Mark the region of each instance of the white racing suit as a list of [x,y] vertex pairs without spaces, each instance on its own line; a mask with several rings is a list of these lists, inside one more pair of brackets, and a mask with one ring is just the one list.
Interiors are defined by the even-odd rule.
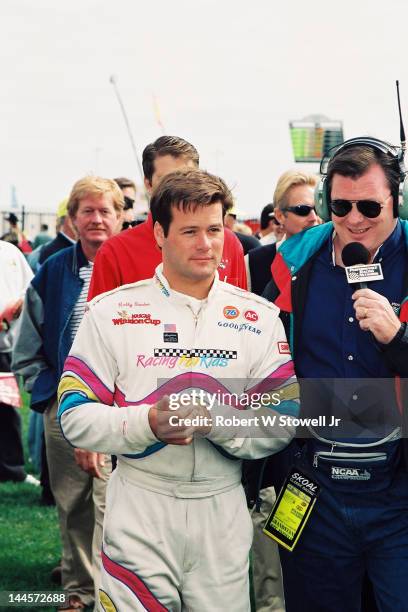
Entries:
[[279,451],[289,442],[294,430],[290,423],[272,428],[263,424],[255,430],[249,427],[212,427],[210,433],[187,446],[167,445],[156,438],[149,425],[148,411],[161,397],[201,389],[211,397],[218,392],[239,391],[241,397],[255,399],[280,389],[280,403],[270,401],[260,409],[239,410],[236,398],[214,402],[211,411],[212,418],[220,417],[273,415],[277,419],[298,415],[298,398],[291,358],[277,308],[259,297],[215,279],[207,299],[199,300],[172,290],[158,267],[154,278],[119,288],[93,299],[81,324],[65,366],[59,389],[60,402],[59,415],[63,433],[74,446],[119,456],[118,465],[108,485],[104,531],[100,610],[126,612],[133,610],[191,610],[199,612],[230,609],[236,612],[249,610],[248,557],[252,536],[252,527],[241,484],[241,459],[263,457]]

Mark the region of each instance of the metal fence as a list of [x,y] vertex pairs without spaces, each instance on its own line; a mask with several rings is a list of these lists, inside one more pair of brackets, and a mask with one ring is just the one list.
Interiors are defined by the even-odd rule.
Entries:
[[48,232],[51,237],[55,236],[56,213],[28,211],[21,209],[22,210],[4,211],[0,211],[0,236],[3,236],[9,229],[9,223],[5,220],[11,212],[17,216],[18,220],[18,226],[22,229],[29,240],[33,240],[40,231],[41,224],[48,224]]

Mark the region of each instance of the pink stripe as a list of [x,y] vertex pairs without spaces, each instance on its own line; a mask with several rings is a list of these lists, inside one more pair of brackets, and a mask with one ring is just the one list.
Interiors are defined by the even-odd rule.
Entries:
[[119,406],[139,405],[144,403],[153,404],[160,400],[165,395],[169,395],[173,393],[178,393],[191,387],[199,388],[209,393],[230,393],[226,386],[220,384],[217,380],[207,374],[189,372],[181,374],[166,382],[160,387],[141,400],[133,401],[127,401],[122,391],[115,387],[114,400]]
[[[160,400],[165,395],[169,395],[173,393],[179,393],[184,390],[190,388],[198,388],[210,394],[225,393],[231,393],[230,389],[223,385],[216,379],[206,374],[189,372],[181,374],[166,382],[160,387],[141,400],[133,401],[127,401],[123,393],[119,388],[115,387],[114,398],[114,402],[119,406],[139,405],[144,403],[153,404]],[[275,388],[281,386],[281,383],[294,376],[293,362],[289,361],[281,366],[252,388],[246,391],[248,395],[270,391]],[[231,398],[231,405],[238,409],[243,409],[234,398]]]
[[159,602],[140,578],[135,574],[112,560],[102,551],[102,561],[104,569],[114,578],[126,585],[134,594],[149,612],[168,612],[168,609]]
[[279,367],[278,369],[271,373],[264,379],[253,387],[247,390],[248,395],[251,395],[255,393],[266,393],[272,390],[277,387],[281,387],[282,383],[295,376],[294,368],[292,359],[285,364]]
[[70,356],[66,359],[64,366],[64,373],[70,371],[76,375],[89,387],[102,403],[109,405],[112,405],[113,401],[113,394],[96,375],[85,362],[76,357]]

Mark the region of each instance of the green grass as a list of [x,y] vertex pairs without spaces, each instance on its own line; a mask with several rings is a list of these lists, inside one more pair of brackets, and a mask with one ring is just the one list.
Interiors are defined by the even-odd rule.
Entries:
[[[57,514],[55,507],[48,507],[40,505],[41,488],[26,484],[0,483],[0,591],[15,591],[20,590],[33,591],[44,590],[49,591],[61,589],[50,582],[50,572],[59,560],[61,552]],[[35,474],[28,460],[27,442],[27,434],[29,414],[28,403],[28,396],[23,393],[24,406],[21,411],[23,426],[23,438],[26,461],[26,471]],[[0,610],[21,610],[37,612],[49,612],[56,607],[19,607],[7,608],[0,606]]]
[[[40,505],[41,488],[26,484],[18,483],[0,483],[0,591],[25,590],[60,590],[50,582],[50,572],[57,563],[61,554],[57,515],[55,507],[48,507]],[[27,405],[27,396],[24,396],[24,406],[21,411],[23,422],[23,437],[26,461],[26,471],[33,473],[32,467],[27,460],[28,456],[26,443],[29,412]],[[53,610],[49,607],[37,608],[20,607],[16,608],[4,608],[0,609],[47,611]]]

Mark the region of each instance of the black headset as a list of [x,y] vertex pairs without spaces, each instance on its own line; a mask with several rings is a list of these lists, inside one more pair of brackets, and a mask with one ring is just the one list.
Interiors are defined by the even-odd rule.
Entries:
[[361,146],[368,146],[389,156],[395,161],[395,165],[399,168],[399,187],[396,201],[394,201],[394,217],[398,217],[402,219],[408,219],[408,182],[407,171],[404,163],[404,159],[406,144],[404,127],[402,117],[399,90],[399,82],[397,79],[396,84],[400,126],[400,146],[394,146],[384,141],[371,137],[358,137],[350,139],[337,146],[331,148],[328,152],[322,159],[320,166],[320,170],[321,178],[315,190],[315,205],[317,213],[323,221],[327,221],[331,219],[330,202],[330,195],[327,182],[327,172],[328,166],[332,159],[342,151],[350,147]]
[[371,137],[357,137],[348,140],[339,145],[332,147],[322,159],[320,166],[320,170],[321,178],[315,190],[315,205],[317,214],[321,217],[323,221],[328,221],[331,217],[331,213],[329,205],[330,199],[330,194],[328,193],[327,170],[330,162],[342,151],[348,148],[358,146],[367,146],[390,156],[395,160],[396,165],[399,169],[399,184],[398,201],[394,203],[394,216],[403,219],[408,219],[408,177],[404,162],[404,146],[394,146],[384,141]]

